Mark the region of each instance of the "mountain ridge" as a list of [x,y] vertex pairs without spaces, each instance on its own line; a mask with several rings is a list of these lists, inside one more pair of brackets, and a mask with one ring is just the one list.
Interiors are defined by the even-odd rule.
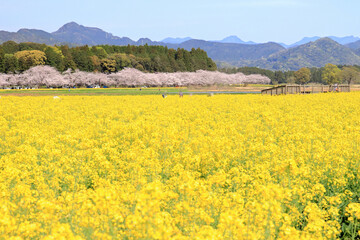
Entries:
[[[188,37],[184,38],[167,38],[162,41],[153,41],[148,38],[141,38],[135,41],[127,37],[118,37],[97,27],[86,27],[75,22],[69,22],[61,27],[56,31],[51,33],[41,30],[23,28],[15,32],[0,31],[0,44],[6,41],[43,43],[48,45],[63,44],[68,44],[73,46],[80,45],[152,45],[159,45],[174,49],[181,48],[188,50],[195,48],[200,48],[206,51],[209,57],[218,62],[225,62],[235,66],[255,66],[270,69],[278,69],[285,70],[306,67],[318,66],[325,63],[344,64],[356,64],[360,65],[359,58],[360,52],[360,38],[351,36],[341,38],[337,37],[321,38],[317,36],[304,38],[295,44],[301,44],[296,46],[273,42],[263,43],[245,42],[235,35],[229,36],[221,40],[215,41],[207,41]],[[338,43],[340,41],[348,44],[342,45]],[[357,42],[348,42],[359,39]]]
[[337,65],[360,65],[360,56],[355,53],[349,48],[329,38],[321,38],[315,41],[307,43],[296,47],[287,49],[283,51],[272,54],[266,59],[261,59],[246,63],[247,65],[252,66],[275,70],[296,70],[305,67],[323,67],[325,64],[330,63]]
[[356,50],[356,49],[360,49],[360,40],[358,40],[358,41],[347,44],[345,45],[351,49]]

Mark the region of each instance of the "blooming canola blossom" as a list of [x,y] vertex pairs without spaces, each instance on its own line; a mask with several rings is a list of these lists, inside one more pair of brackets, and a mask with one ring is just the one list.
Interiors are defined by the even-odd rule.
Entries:
[[266,239],[333,239],[358,237],[360,217],[359,163],[360,137],[360,93],[350,93],[276,96],[244,95],[185,96],[181,98],[170,95],[165,99],[160,96],[63,96],[56,100],[52,96],[30,97],[3,96],[0,101],[0,239]]

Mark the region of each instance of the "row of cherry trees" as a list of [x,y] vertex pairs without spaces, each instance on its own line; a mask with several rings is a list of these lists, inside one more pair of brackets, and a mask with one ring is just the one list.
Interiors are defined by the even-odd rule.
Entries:
[[180,86],[199,85],[203,86],[217,84],[223,84],[225,85],[251,83],[266,84],[270,83],[270,78],[260,75],[244,75],[243,73],[229,74],[219,72],[199,70],[195,72],[156,73],[145,73],[132,68],[126,68],[119,72],[111,74],[95,73],[78,71],[73,72],[69,70],[62,73],[58,72],[55,68],[48,66],[36,66],[20,74],[0,74],[0,88],[13,87],[70,87],[102,86],[114,87],[159,86]]

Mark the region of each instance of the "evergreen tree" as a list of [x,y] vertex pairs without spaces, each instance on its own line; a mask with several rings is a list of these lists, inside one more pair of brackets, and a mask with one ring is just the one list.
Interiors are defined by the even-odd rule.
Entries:
[[87,45],[81,47],[77,47],[70,49],[70,50],[73,60],[75,63],[78,69],[82,71],[86,71],[90,72],[94,70],[94,66],[92,64],[90,57],[91,56],[90,51]]
[[110,56],[110,58],[114,60],[115,60],[116,64],[116,70],[119,71],[127,67],[130,67],[131,65],[131,61],[129,57],[129,56],[124,53],[116,53]]
[[317,83],[323,83],[322,76],[321,77],[322,73],[322,68],[312,68],[310,69],[311,73],[311,78],[310,82]]
[[275,71],[274,74],[274,80],[278,82],[279,84],[287,82],[286,81],[285,76],[283,72],[281,71]]
[[54,67],[58,70],[61,71],[65,70],[64,67],[64,56],[63,56],[61,51],[55,47],[52,47],[50,46],[45,49],[46,61],[46,65],[49,65]]
[[5,54],[4,56],[3,65],[3,69],[4,73],[14,73],[16,72],[18,63],[17,62],[17,58],[12,54]]
[[4,65],[3,67],[4,59],[4,55],[5,55],[3,50],[1,46],[0,48],[0,72],[4,72]]
[[77,67],[73,59],[68,46],[66,45],[60,47],[62,53],[64,57],[63,63],[64,67],[64,70],[70,69],[75,70]]
[[16,42],[12,41],[7,41],[2,44],[2,49],[3,47],[4,54],[13,54],[19,51],[20,51],[19,46]]

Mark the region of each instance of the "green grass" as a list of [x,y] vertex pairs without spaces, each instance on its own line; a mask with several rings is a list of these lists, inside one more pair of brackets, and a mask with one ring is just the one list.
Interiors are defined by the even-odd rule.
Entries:
[[[189,88],[185,87],[143,88],[138,87],[136,88],[72,88],[69,90],[68,88],[50,89],[46,88],[34,89],[0,89],[0,96],[5,96],[9,95],[16,96],[55,96],[78,95],[140,95],[160,95],[164,93],[169,94],[178,94],[180,91],[184,93],[192,93],[197,94],[220,91],[229,91],[233,92],[244,93],[248,91],[246,89],[240,90],[234,85],[223,89],[222,88],[216,89],[211,87]],[[254,88],[259,88],[259,92],[263,87],[269,85],[258,85],[252,84],[247,87]]]
[[35,95],[39,96],[56,95],[150,95],[168,93],[177,93],[180,91],[184,92],[188,92],[188,88],[140,88],[123,88],[101,88],[97,89],[91,88],[85,88],[65,89],[59,88],[61,89],[18,89],[0,90],[0,95],[17,95],[22,96]]

